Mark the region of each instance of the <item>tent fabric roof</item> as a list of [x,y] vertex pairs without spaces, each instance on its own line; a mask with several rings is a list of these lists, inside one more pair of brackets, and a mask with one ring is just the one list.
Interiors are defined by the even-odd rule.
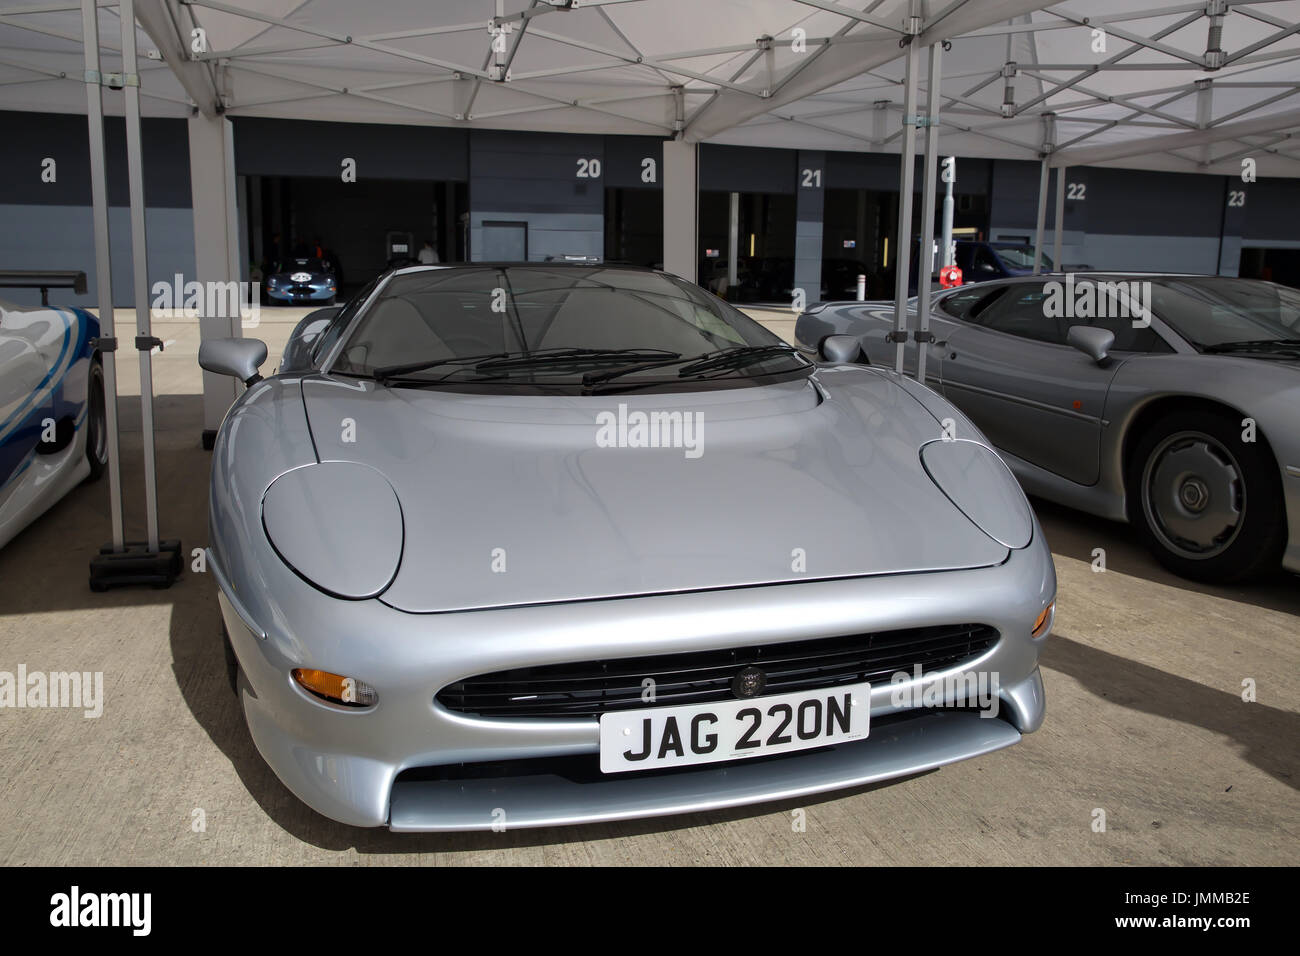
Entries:
[[[940,145],[945,154],[1038,159],[1049,141],[1054,165],[1095,164],[1192,172],[1239,173],[1243,157],[1255,158],[1260,176],[1300,175],[1300,0],[1199,0],[1074,0],[1045,6],[1038,0],[441,0],[136,0],[142,97],[146,116],[186,116],[196,107],[229,115],[572,132],[680,135],[693,141],[793,148],[897,152],[903,118],[903,57],[909,11],[920,12],[919,52],[944,39]],[[80,11],[78,0],[0,0],[0,109],[85,112]],[[120,23],[116,2],[98,0],[105,71],[120,71]],[[120,113],[120,94],[107,95],[106,109]]]

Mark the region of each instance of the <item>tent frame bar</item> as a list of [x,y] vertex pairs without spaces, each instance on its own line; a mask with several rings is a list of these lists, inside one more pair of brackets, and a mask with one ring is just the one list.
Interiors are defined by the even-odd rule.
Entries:
[[112,288],[111,247],[109,226],[102,81],[98,79],[100,72],[98,0],[82,0],[83,29],[93,228],[96,269],[96,286],[101,340],[110,347],[99,350],[103,367],[107,464],[109,484],[112,550],[117,554],[124,550],[123,510],[121,480],[116,357],[116,335]]
[[929,64],[927,90],[927,119],[924,155],[924,172],[922,192],[921,235],[918,265],[917,304],[918,330],[913,334],[917,345],[917,381],[925,383],[927,356],[933,337],[929,331],[929,314],[932,279],[935,267],[934,244],[934,226],[939,158],[938,145],[940,114],[943,43],[936,43],[929,46]]
[[[905,343],[908,336],[907,304],[910,278],[914,179],[916,150],[917,103],[920,43],[917,36],[911,36],[905,46],[903,140],[900,156],[900,181],[897,230],[898,246],[895,255],[895,316],[894,329],[886,338],[895,344],[895,371],[901,375],[904,370]],[[919,30],[920,0],[910,0],[909,9]]]
[[[152,371],[152,350],[163,343],[152,336],[148,276],[145,194],[144,189],[135,0],[120,0],[117,11],[121,24],[122,49],[121,83],[124,102],[134,303],[137,333],[133,344],[138,353],[145,494],[146,543],[123,541],[120,483],[115,467],[111,468],[110,487],[114,539],[90,561],[90,587],[97,592],[119,585],[148,584],[155,587],[169,587],[180,574],[180,540],[160,541],[158,526],[158,501]],[[102,76],[99,67],[98,4],[93,0],[84,0],[82,47],[87,66],[86,73],[96,265],[101,317],[107,316],[110,336],[115,332],[111,291],[111,267],[102,108]],[[106,428],[109,432],[110,466],[116,466],[120,450],[115,363],[105,365]],[[106,363],[116,357],[106,350]]]

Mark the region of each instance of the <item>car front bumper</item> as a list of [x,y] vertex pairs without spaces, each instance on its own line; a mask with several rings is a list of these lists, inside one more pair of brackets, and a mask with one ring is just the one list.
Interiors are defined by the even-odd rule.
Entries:
[[[223,617],[241,666],[240,697],[252,737],[263,757],[289,789],[315,810],[344,824],[407,831],[477,830],[558,825],[670,814],[789,798],[913,774],[1008,746],[1041,726],[1045,700],[1037,663],[1044,637],[1030,638],[1031,623],[1055,596],[1055,569],[1037,526],[1033,543],[998,566],[972,570],[885,576],[443,614],[407,614],[375,601],[310,601],[310,621],[251,621],[213,555]],[[872,728],[866,740],[780,756],[705,765],[687,770],[610,775],[592,773],[600,747],[598,719],[480,718],[448,711],[433,699],[443,686],[470,676],[518,667],[758,644],[956,622],[982,622],[997,628],[1002,638],[982,657],[958,670],[996,675],[999,711],[993,718],[958,708],[964,701],[945,699],[942,707],[899,713],[892,684],[874,685],[871,697]],[[363,679],[379,691],[374,708],[349,709],[317,699],[297,686],[289,671],[303,665]]]
[[273,289],[268,287],[265,291],[267,298],[275,302],[287,304],[321,302],[327,301],[336,295],[336,291],[328,288],[300,287],[293,287]]

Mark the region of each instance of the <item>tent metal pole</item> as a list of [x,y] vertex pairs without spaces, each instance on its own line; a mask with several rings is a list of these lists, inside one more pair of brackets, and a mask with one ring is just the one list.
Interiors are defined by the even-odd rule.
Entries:
[[1064,223],[1064,208],[1066,185],[1066,166],[1057,167],[1054,219],[1053,271],[1062,271],[1062,258]]
[[956,171],[956,156],[947,158],[950,165],[949,173],[945,177],[945,194],[942,210],[942,228],[941,263],[945,268],[954,264],[953,236],[954,196],[954,191]]
[[103,366],[106,442],[113,552],[123,552],[124,542],[117,391],[116,350],[112,289],[111,248],[108,217],[102,93],[96,0],[81,0],[87,100],[93,227],[96,270],[96,285],[101,339],[105,347],[99,349]]
[[929,331],[929,312],[932,277],[934,270],[934,225],[937,187],[939,114],[941,106],[942,44],[937,42],[929,47],[929,74],[928,78],[925,163],[922,198],[920,258],[918,264],[918,329],[914,334],[918,349],[917,380],[924,385],[927,355],[932,337]]
[[916,150],[916,110],[919,64],[917,37],[920,33],[919,0],[912,0],[910,5],[909,30],[915,30],[906,42],[904,87],[903,138],[900,159],[900,186],[897,236],[898,246],[895,258],[896,277],[895,326],[888,339],[896,344],[895,369],[901,375],[903,371],[905,342],[907,335],[907,305],[911,259],[914,174]]
[[1034,250],[1034,261],[1032,274],[1037,275],[1041,273],[1041,258],[1043,250],[1046,210],[1048,196],[1049,176],[1049,157],[1045,154],[1041,161]]
[[736,298],[736,288],[738,280],[739,230],[739,211],[740,193],[732,191],[729,196],[728,255],[727,275],[728,291],[733,300]]
[[158,514],[154,415],[151,360],[152,342],[147,263],[147,250],[142,160],[139,76],[137,70],[136,27],[133,0],[121,0],[119,7],[122,30],[122,47],[132,254],[134,280],[133,284],[137,331],[136,345],[139,357],[148,550],[152,555],[159,552]]

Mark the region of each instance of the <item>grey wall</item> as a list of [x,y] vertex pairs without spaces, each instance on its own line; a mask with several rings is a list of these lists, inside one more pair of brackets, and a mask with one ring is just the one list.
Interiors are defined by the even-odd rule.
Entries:
[[[528,259],[542,262],[549,256],[578,255],[603,256],[604,243],[605,136],[575,135],[476,130],[470,139],[469,209],[470,213],[470,260],[481,261],[484,221],[522,221],[528,224]],[[599,160],[601,177],[578,177],[579,160]]]
[[[863,189],[875,191],[897,192],[899,187],[899,156],[890,154],[832,152],[826,154],[826,187],[834,189]],[[985,159],[959,158],[957,166],[957,192],[962,194],[985,195],[989,193],[993,161]],[[920,192],[924,179],[924,157],[917,157],[914,177],[915,189]],[[942,141],[940,147],[941,156],[950,155],[942,152]]]
[[[624,188],[662,190],[663,140],[654,137],[609,135],[604,138],[604,184],[606,188]],[[648,183],[642,180],[643,161],[648,158],[654,160],[655,181]]]
[[[805,302],[810,303],[821,300],[821,277],[826,171],[827,154],[822,151],[799,151],[795,172],[796,180],[796,218],[794,288],[804,290]],[[812,174],[805,179],[804,170]]]
[[[604,250],[604,195],[607,188],[662,189],[663,143],[656,138],[556,134],[235,118],[236,167],[239,174],[338,177],[342,157],[355,158],[360,179],[468,181],[472,256],[480,244],[484,220],[528,222],[530,259],[567,254],[601,255]],[[1233,270],[1239,245],[1295,245],[1300,180],[1268,180],[1242,185],[1235,178],[1103,168],[1074,168],[1066,179],[1086,186],[1086,199],[1066,202],[1063,264],[1111,268],[1205,271]],[[86,117],[0,111],[0,268],[83,268],[95,289]],[[151,282],[194,273],[194,260],[187,131],[184,120],[146,119],[142,125]],[[699,189],[794,195],[798,203],[800,261],[819,257],[803,253],[821,219],[814,196],[800,196],[797,151],[706,144],[700,147]],[[1033,235],[1039,166],[1033,161],[960,159],[958,192],[990,193],[991,236]],[[112,117],[105,122],[112,232],[115,305],[132,304],[124,122]],[[825,153],[823,188],[898,189],[897,157],[877,153]],[[578,159],[600,160],[600,178],[577,177]],[[659,175],[655,184],[641,181],[642,159],[655,157]],[[1225,209],[1228,189],[1245,189],[1245,208]],[[42,160],[57,160],[57,182],[41,182]],[[37,292],[5,290],[0,294],[13,301],[36,302]],[[55,293],[55,301],[90,304],[93,297]]]
[[[1009,229],[1021,234],[1027,231],[1031,233],[1035,227],[1040,170],[1040,164],[1032,161],[996,160],[993,164],[990,189],[991,195],[990,230]],[[1050,228],[1054,196],[1053,191],[1048,198],[1048,224]],[[963,179],[963,160],[958,160],[958,178]],[[1067,229],[1070,225],[1071,209],[1067,208],[1066,217]],[[1050,182],[1054,188],[1055,177],[1054,173]]]
[[795,150],[720,145],[704,143],[700,147],[699,190],[712,191],[793,194],[796,188],[795,169],[798,155]]
[[[1221,236],[1223,223],[1224,179],[1218,176],[1077,166],[1067,170],[1062,262],[1068,267],[1085,265],[1100,269],[1159,271],[1218,272]],[[992,179],[991,238],[1034,235],[1040,164],[1031,161],[995,160]],[[1050,177],[1045,242],[1050,255],[1052,239],[1056,175],[1053,169]],[[1070,200],[1069,184],[1083,186],[1083,200]]]
[[341,181],[343,158],[355,159],[358,184],[368,178],[408,180],[443,180],[464,181],[468,174],[468,131],[455,128],[283,120],[252,117],[234,117],[236,173],[246,175],[325,177]]
[[[0,250],[0,269],[79,269],[87,272],[88,294],[79,297],[66,290],[51,291],[52,303],[95,306],[96,271],[93,245],[87,120],[84,116],[0,111]],[[144,119],[141,130],[150,285],[159,280],[172,281],[175,272],[192,277],[194,261],[187,127],[183,119]],[[131,307],[133,300],[124,119],[112,116],[104,122],[109,202],[114,305]],[[39,303],[38,290],[0,289],[0,297],[23,304]],[[56,182],[42,182],[42,163],[47,157],[56,160]]]
[[1228,188],[1245,191],[1246,195],[1243,212],[1242,234],[1249,244],[1258,245],[1273,242],[1286,243],[1293,246],[1300,238],[1300,230],[1297,226],[1297,218],[1300,214],[1300,179],[1263,179],[1251,184],[1242,183],[1238,177],[1228,179]]
[[[91,206],[67,206],[0,204],[0,262],[5,269],[79,269],[87,274],[87,294],[78,296],[67,290],[50,290],[50,303],[58,305],[74,305],[96,308],[96,275]],[[194,277],[193,217],[190,209],[152,208],[145,210],[150,287],[157,281],[174,282],[175,274],[180,273],[186,282]],[[114,305],[120,308],[134,305],[133,264],[130,246],[129,207],[112,206],[109,214]],[[20,304],[39,304],[40,290],[9,289],[0,289],[0,298]]]

